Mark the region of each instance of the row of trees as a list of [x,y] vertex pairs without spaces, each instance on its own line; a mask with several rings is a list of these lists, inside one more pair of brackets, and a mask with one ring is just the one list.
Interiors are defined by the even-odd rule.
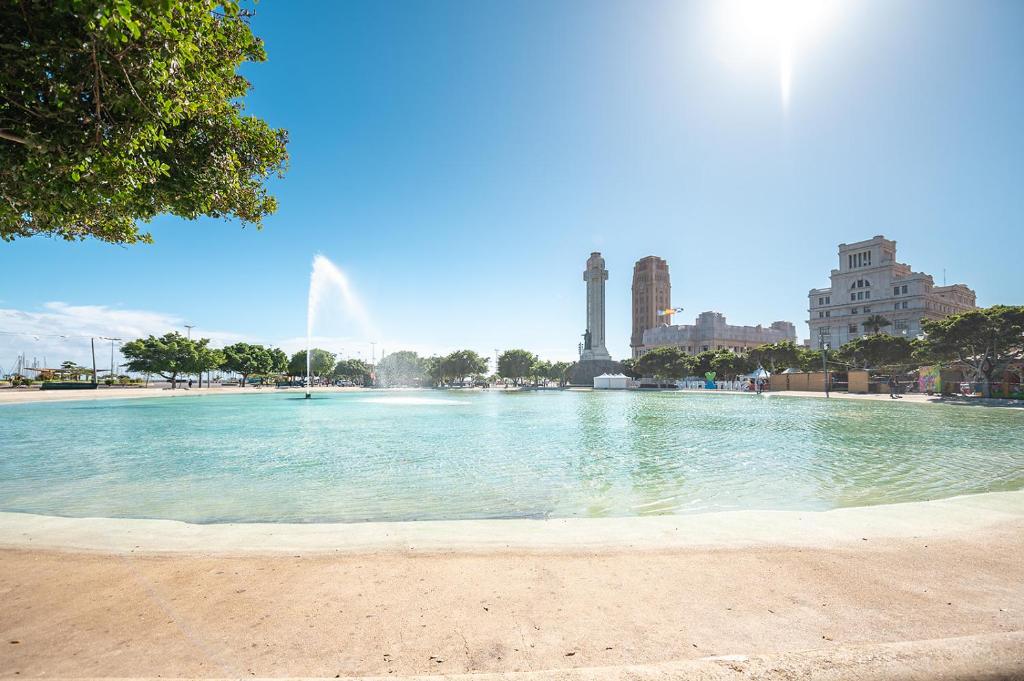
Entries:
[[[210,340],[205,338],[192,340],[175,331],[159,337],[152,336],[127,342],[122,348],[128,370],[149,375],[158,375],[171,382],[174,389],[181,376],[201,375],[205,372],[221,370],[239,374],[243,387],[250,377],[302,376],[306,374],[306,351],[299,351],[290,357],[282,350],[261,345],[240,342],[218,349],[210,347]],[[314,347],[311,352],[311,376],[339,380],[348,380],[360,385],[366,384],[371,379],[371,367],[358,360],[336,360],[336,356],[328,351]]]
[[[875,316],[864,325],[874,333],[857,338],[828,354],[828,367],[832,372],[854,368],[888,372],[901,372],[924,365],[958,366],[967,372],[975,382],[980,382],[984,396],[991,396],[991,384],[1011,370],[1024,380],[1024,306],[1006,306],[998,305],[949,316],[938,320],[922,320],[922,337],[912,339],[881,333],[891,323],[882,316]],[[634,361],[626,360],[627,372],[635,378],[646,376],[669,381],[714,371],[723,378],[749,373],[761,366],[774,373],[793,367],[806,371],[820,370],[823,366],[822,350],[802,347],[788,341],[763,345],[745,354],[736,354],[728,350],[707,351],[693,357],[674,347],[656,348]]]
[[[854,368],[888,372],[903,371],[922,365],[957,365],[969,373],[988,397],[992,383],[1008,371],[1021,372],[1024,361],[1024,306],[993,306],[922,323],[923,337],[914,339],[880,333],[885,324],[877,323],[876,333],[858,338],[828,354],[828,368],[834,372]],[[151,336],[126,343],[122,349],[129,371],[161,375],[175,386],[179,377],[220,369],[240,374],[244,385],[250,376],[306,375],[306,350],[288,356],[280,349],[241,342],[219,349],[209,347],[209,339],[191,340],[174,331],[159,337]],[[655,348],[638,359],[624,361],[626,373],[637,379],[645,376],[663,380],[676,380],[712,371],[724,379],[748,373],[761,366],[773,373],[792,367],[807,371],[822,369],[822,352],[786,342],[763,345],[742,355],[726,350],[708,351],[692,356],[674,347]],[[489,372],[488,359],[471,350],[459,350],[444,356],[421,357],[409,350],[386,355],[376,367],[376,380],[383,386],[432,386],[481,379]],[[549,362],[524,349],[510,349],[500,354],[492,379],[505,379],[517,385],[555,381],[564,386],[573,365],[566,362]],[[316,348],[311,350],[311,375],[322,379],[347,380],[361,386],[372,382],[373,368],[358,359],[340,360],[327,350]]]
[[[463,383],[468,380],[484,380],[489,370],[489,360],[472,350],[459,350],[444,356],[421,357],[412,351],[400,351],[385,356],[376,367],[377,382],[385,387],[426,385],[437,386],[453,383]],[[518,386],[531,379],[535,383],[557,380],[561,386],[566,384],[571,364],[566,362],[551,362],[539,359],[535,354],[523,349],[511,349],[499,354],[496,370],[488,377],[492,380],[505,379]]]

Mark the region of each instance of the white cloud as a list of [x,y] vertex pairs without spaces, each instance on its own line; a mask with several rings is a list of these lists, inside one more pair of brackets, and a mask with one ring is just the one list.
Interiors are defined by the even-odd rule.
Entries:
[[[102,305],[71,305],[61,302],[48,302],[35,312],[0,307],[0,373],[8,373],[16,366],[18,354],[25,353],[27,365],[56,366],[68,359],[87,366],[91,364],[90,338],[96,337],[97,367],[110,367],[110,341],[101,338],[117,338],[129,340],[149,335],[161,335],[175,329],[184,333],[185,320],[177,315],[152,311],[115,308]],[[196,332],[203,337],[210,338],[216,346],[241,340],[240,334],[202,329]],[[115,363],[122,363],[122,359],[115,342]]]
[[[25,353],[27,366],[58,366],[65,360],[74,361],[84,366],[92,366],[90,338],[96,338],[96,359],[98,369],[110,368],[110,338],[129,340],[150,335],[160,335],[175,330],[185,334],[185,318],[177,314],[146,310],[126,309],[103,305],[72,305],[62,302],[49,302],[32,311],[0,307],[0,376],[16,369],[19,354]],[[347,358],[359,358],[369,361],[374,354],[379,359],[383,354],[403,350],[411,350],[422,356],[443,355],[466,346],[405,341],[380,337],[359,337],[336,335],[317,335],[312,338],[313,346],[323,348]],[[306,348],[306,336],[294,336],[281,339],[252,337],[229,331],[201,328],[194,329],[194,335],[211,339],[213,346],[219,347],[242,340],[279,347],[290,354]],[[541,357],[551,360],[574,360],[572,349],[567,353],[565,348],[534,349]],[[494,347],[472,347],[482,356],[489,359],[493,370]],[[124,363],[115,340],[115,364]],[[508,347],[499,345],[502,351]]]

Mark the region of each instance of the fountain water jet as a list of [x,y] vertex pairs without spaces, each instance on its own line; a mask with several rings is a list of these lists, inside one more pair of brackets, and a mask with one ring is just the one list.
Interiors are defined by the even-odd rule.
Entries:
[[311,398],[311,365],[312,333],[318,313],[326,297],[328,291],[333,289],[341,292],[341,298],[349,314],[364,332],[372,328],[367,315],[361,303],[354,293],[346,276],[334,263],[321,254],[316,254],[313,259],[308,297],[307,312],[306,398]]

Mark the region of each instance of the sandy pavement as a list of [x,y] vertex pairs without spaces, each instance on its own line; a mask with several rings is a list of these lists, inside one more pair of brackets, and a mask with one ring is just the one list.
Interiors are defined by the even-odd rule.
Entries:
[[0,549],[0,677],[303,677],[489,674],[552,678],[969,678],[983,678],[1024,678],[1024,517],[1008,513],[967,532],[888,538],[847,536],[821,547],[765,543],[743,547],[683,546],[668,549],[607,547],[593,550],[410,551],[260,553],[85,551],[19,548]]

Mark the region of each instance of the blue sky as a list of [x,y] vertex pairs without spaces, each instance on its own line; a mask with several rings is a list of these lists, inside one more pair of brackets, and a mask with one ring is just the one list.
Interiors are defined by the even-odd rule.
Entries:
[[[779,52],[710,2],[296,2],[262,1],[253,28],[266,42],[270,60],[244,69],[254,86],[246,109],[291,132],[291,167],[285,179],[272,184],[281,206],[262,232],[219,221],[160,218],[151,225],[155,245],[127,247],[36,239],[0,244],[0,331],[121,335],[187,323],[222,341],[243,337],[295,347],[304,330],[310,259],[320,251],[344,269],[372,319],[373,330],[362,329],[340,309],[326,309],[317,330],[323,345],[350,355],[407,347],[425,351],[526,347],[550,358],[571,359],[584,326],[584,261],[593,249],[607,258],[608,347],[617,358],[628,354],[631,268],[636,259],[653,253],[668,259],[681,323],[706,310],[722,311],[733,324],[792,320],[804,338],[807,289],[825,285],[839,244],[882,234],[897,240],[901,262],[976,289],[980,305],[1024,302],[1019,258],[1024,235],[1024,3],[882,0],[837,3],[836,11],[795,45],[788,105],[780,95]],[[8,368],[18,351],[81,358],[88,341],[0,336],[0,367]]]

